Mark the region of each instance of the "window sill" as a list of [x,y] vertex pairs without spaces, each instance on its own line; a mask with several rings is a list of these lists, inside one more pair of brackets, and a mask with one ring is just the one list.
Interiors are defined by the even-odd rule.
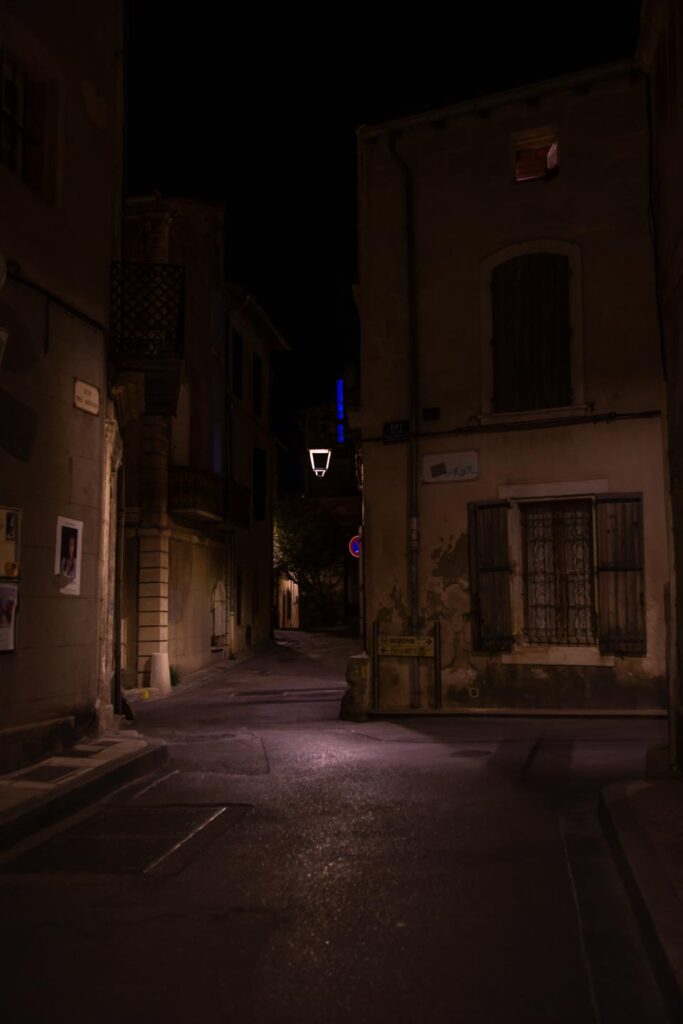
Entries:
[[500,661],[504,664],[571,666],[592,666],[613,667],[615,663],[615,655],[602,655],[596,646],[564,645],[519,645],[514,648],[512,652],[503,654]]
[[487,425],[503,423],[532,422],[538,420],[550,420],[580,417],[588,415],[593,411],[591,406],[584,404],[561,407],[556,407],[513,412],[483,412],[477,418],[480,424]]

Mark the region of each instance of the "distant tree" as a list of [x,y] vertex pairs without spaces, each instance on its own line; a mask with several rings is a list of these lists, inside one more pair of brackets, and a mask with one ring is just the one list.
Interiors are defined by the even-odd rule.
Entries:
[[343,566],[344,550],[342,532],[339,522],[317,498],[289,496],[281,500],[275,511],[274,544],[274,567],[277,574],[283,575],[298,584],[301,598],[314,606],[321,623],[330,624],[336,620],[340,591],[343,586]]

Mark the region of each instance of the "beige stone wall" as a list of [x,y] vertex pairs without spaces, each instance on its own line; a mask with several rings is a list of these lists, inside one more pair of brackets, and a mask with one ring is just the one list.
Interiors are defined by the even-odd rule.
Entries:
[[224,545],[188,531],[176,529],[170,543],[170,577],[172,584],[169,590],[169,659],[171,666],[176,667],[182,675],[210,664],[213,659],[226,657],[226,651],[211,651],[212,626],[211,599],[213,588],[220,579],[225,582],[226,568],[226,554]]
[[[418,349],[418,466],[432,452],[478,451],[479,478],[464,483],[419,484],[419,609],[423,632],[438,619],[442,627],[444,704],[454,707],[664,708],[667,634],[663,591],[670,578],[661,411],[664,407],[651,241],[648,224],[648,146],[645,81],[636,73],[574,80],[361,131],[359,136],[360,238],[359,300],[363,337],[364,572],[368,650],[376,617],[384,631],[410,633],[409,532],[410,449],[408,442],[382,444],[384,422],[410,418],[409,382],[410,282],[406,180],[413,218],[415,331]],[[508,496],[511,485],[539,496],[596,494],[597,480],[609,492],[642,492],[644,504],[647,657],[605,658],[598,653],[532,652],[537,664],[519,664],[520,656],[478,655],[472,652],[466,504]],[[562,411],[503,414],[491,413],[490,271],[496,261],[525,251],[563,251],[570,256],[573,403]],[[549,128],[559,137],[560,175],[547,181],[516,182],[514,171],[515,139],[522,133]],[[409,699],[407,662],[382,661],[382,704],[406,707]],[[423,706],[432,702],[431,668],[421,669]],[[440,420],[426,423],[420,414],[424,407],[439,407]],[[592,416],[632,416],[618,421],[590,422]],[[560,416],[567,425],[543,425]]]
[[[104,423],[107,412],[106,354],[104,333],[63,308],[60,302],[104,324],[107,320],[109,267],[117,248],[120,177],[120,9],[117,1],[93,6],[80,0],[66,10],[38,1],[26,3],[8,2],[0,13],[0,37],[4,50],[30,78],[39,79],[48,87],[46,191],[42,194],[1,165],[2,221],[0,251],[12,264],[12,273],[0,294],[0,323],[10,337],[0,371],[0,504],[21,508],[20,597],[15,652],[0,654],[0,729],[71,715],[82,725],[94,722],[102,666],[110,664],[99,652],[107,617],[102,600],[102,526]],[[56,523],[58,515],[83,521],[83,556],[80,595],[60,595],[54,569]],[[74,407],[74,378],[100,389],[100,412],[96,417]],[[18,282],[16,274],[38,286],[34,289]]]

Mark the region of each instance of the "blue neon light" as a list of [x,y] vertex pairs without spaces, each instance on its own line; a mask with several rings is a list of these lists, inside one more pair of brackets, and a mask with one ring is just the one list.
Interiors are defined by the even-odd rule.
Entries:
[[344,420],[345,416],[344,407],[344,382],[340,378],[337,382],[337,442],[342,445],[345,441]]

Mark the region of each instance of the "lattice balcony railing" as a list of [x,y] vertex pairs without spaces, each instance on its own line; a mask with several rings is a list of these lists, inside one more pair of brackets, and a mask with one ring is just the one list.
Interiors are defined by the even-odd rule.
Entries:
[[126,262],[117,262],[112,265],[111,341],[113,354],[145,359],[154,358],[181,358],[183,353],[185,317],[185,267],[176,265]]

